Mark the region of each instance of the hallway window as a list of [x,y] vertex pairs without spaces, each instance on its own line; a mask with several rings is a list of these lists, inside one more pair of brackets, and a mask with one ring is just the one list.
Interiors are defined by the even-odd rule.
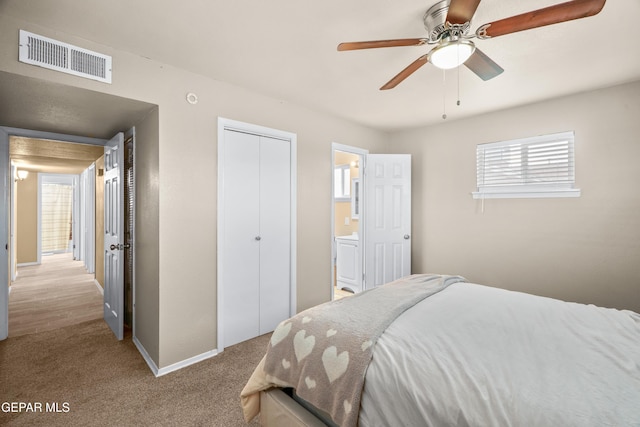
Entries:
[[64,252],[68,250],[71,237],[71,231],[73,191],[72,186],[59,184],[42,184],[42,217],[41,221],[42,227],[42,250],[44,253],[51,252]]

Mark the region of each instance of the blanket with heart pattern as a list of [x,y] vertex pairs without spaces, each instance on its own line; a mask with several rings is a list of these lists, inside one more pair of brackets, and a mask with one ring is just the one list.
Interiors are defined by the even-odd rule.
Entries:
[[259,391],[274,387],[293,387],[298,396],[330,415],[336,424],[342,426],[356,426],[358,419],[358,414],[366,370],[372,356],[375,342],[388,326],[402,313],[424,299],[457,282],[465,281],[463,277],[419,274],[406,277],[373,289],[308,309],[291,318],[280,323],[271,336],[266,355],[260,363],[241,394],[245,419],[250,422],[259,412]]

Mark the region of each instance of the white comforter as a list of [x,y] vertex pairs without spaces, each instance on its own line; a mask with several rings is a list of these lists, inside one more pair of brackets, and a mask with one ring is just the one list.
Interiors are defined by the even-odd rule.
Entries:
[[640,314],[566,302],[467,283],[458,283],[426,299],[400,316],[378,340],[367,372],[361,404],[360,426],[640,426]]

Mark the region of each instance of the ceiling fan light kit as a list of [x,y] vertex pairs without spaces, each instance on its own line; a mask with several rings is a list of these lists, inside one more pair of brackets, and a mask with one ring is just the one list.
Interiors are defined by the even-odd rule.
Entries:
[[424,25],[428,33],[427,38],[400,39],[342,43],[338,45],[338,51],[387,47],[408,46],[436,45],[431,51],[421,56],[382,86],[381,90],[392,89],[428,62],[441,69],[453,69],[463,64],[481,79],[486,81],[501,74],[504,70],[476,47],[470,39],[475,38],[485,40],[512,33],[587,17],[598,14],[604,6],[606,0],[573,0],[481,25],[474,34],[469,32],[471,21],[481,0],[441,0],[429,8],[423,17]]
[[459,39],[455,41],[445,41],[440,44],[429,52],[428,57],[429,62],[438,68],[446,70],[455,68],[465,63],[474,52],[475,50],[475,46],[472,41]]

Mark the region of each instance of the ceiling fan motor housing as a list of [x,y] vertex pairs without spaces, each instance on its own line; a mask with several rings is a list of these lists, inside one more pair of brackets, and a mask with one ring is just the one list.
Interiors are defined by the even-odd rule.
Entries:
[[449,8],[450,0],[441,0],[429,8],[426,12],[423,18],[424,24],[429,36],[429,42],[434,43],[438,41],[441,35],[445,30],[445,25],[447,14]]
[[461,25],[455,25],[449,28],[446,24],[446,20],[451,0],[441,0],[429,8],[423,17],[424,25],[428,33],[428,43],[433,44],[438,42],[444,38],[448,37],[454,40],[466,34],[470,26],[470,21]]

